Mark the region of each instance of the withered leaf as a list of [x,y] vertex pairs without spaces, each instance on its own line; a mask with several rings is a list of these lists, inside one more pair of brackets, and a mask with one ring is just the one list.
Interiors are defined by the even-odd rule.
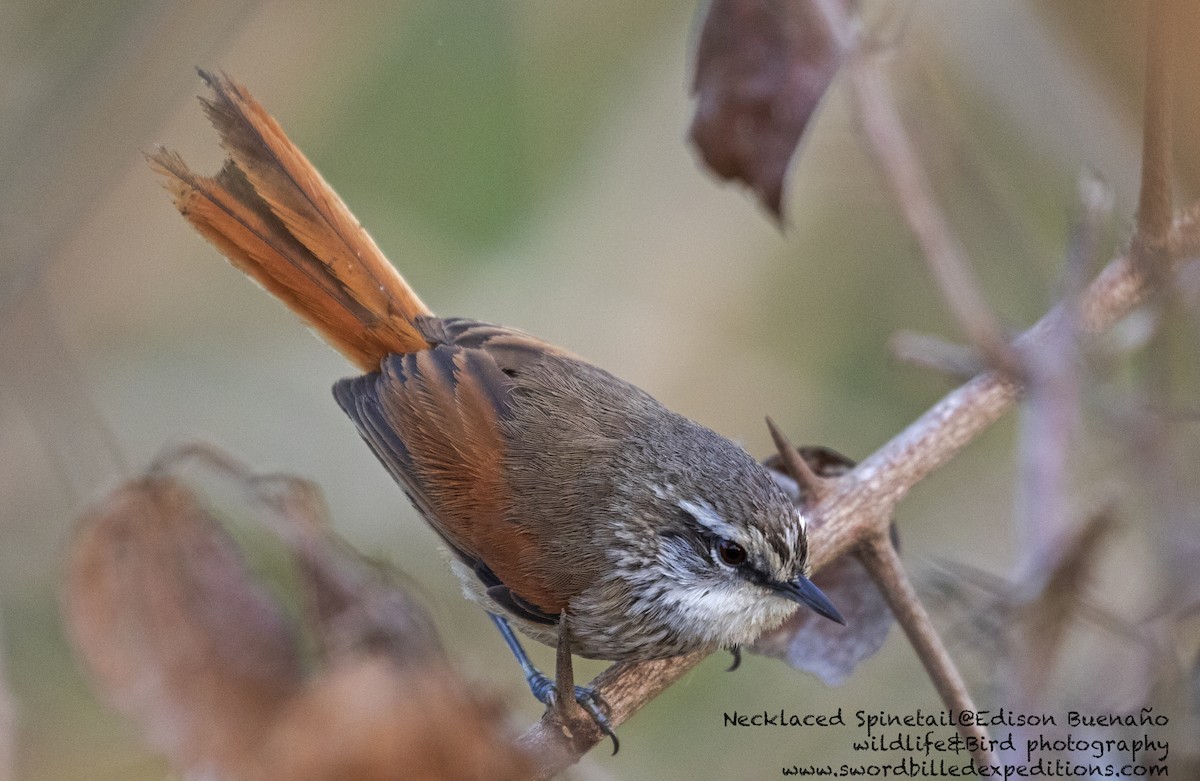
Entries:
[[[846,620],[845,627],[830,621],[809,610],[801,609],[777,629],[763,634],[748,650],[754,653],[780,659],[796,669],[816,675],[827,685],[841,685],[861,662],[877,653],[883,644],[894,619],[882,594],[859,559],[854,554],[848,554],[829,563],[812,577],[813,581],[832,601]],[[812,471],[820,478],[832,480],[853,468],[854,462],[831,448],[817,446],[795,448]],[[800,511],[804,511],[814,498],[786,474],[780,456],[774,455],[763,462]],[[810,520],[810,533],[818,527],[819,519]]]
[[788,165],[811,118],[846,55],[848,36],[839,21],[846,20],[851,0],[712,0],[699,40],[693,88],[697,101],[690,135],[708,166],[720,177],[745,182],[777,219],[781,219],[784,183]]
[[149,741],[181,768],[236,766],[256,748],[277,709],[302,683],[296,640],[278,605],[250,577],[235,543],[186,486],[171,477],[153,476],[127,482],[82,517],[71,544],[64,596],[65,621],[74,645],[95,685],[118,709],[133,719]]
[[842,685],[861,662],[877,653],[885,641],[893,620],[890,610],[863,564],[854,555],[848,555],[831,562],[811,579],[833,602],[846,620],[844,627],[805,609],[798,610],[789,620],[775,630],[763,634],[748,650],[754,653],[779,659],[796,669],[816,675],[828,686]]
[[[285,475],[261,476],[211,446],[191,446],[160,460],[152,475],[125,484],[82,517],[72,541],[64,597],[65,618],[74,645],[98,689],[137,724],[147,741],[165,754],[182,774],[246,781],[383,781],[400,777],[420,781],[477,781],[528,778],[530,763],[508,739],[500,706],[462,681],[448,665],[429,616],[414,598],[330,531],[321,494],[313,483]],[[306,677],[299,666],[299,642],[277,605],[251,576],[233,539],[186,485],[164,470],[189,456],[232,475],[276,512],[261,517],[295,556],[314,607],[314,631],[325,653],[321,664]]]
[[502,709],[478,696],[444,664],[429,660],[422,666],[400,665],[388,654],[363,654],[337,659],[284,709],[261,753],[261,770],[250,775],[251,781],[388,781],[399,778],[415,781],[504,781],[528,778],[530,770],[527,759],[505,738]]
[[277,476],[250,479],[256,497],[268,506],[274,517],[267,524],[286,546],[297,564],[304,595],[310,608],[312,628],[317,642],[328,656],[366,650],[384,653],[397,663],[418,665],[445,658],[435,625],[424,605],[399,583],[398,573],[390,572],[382,563],[370,561],[344,543],[331,529],[327,509],[319,488],[312,482],[295,477]]
[[431,617],[420,602],[397,582],[394,574],[357,553],[331,532],[323,497],[314,483],[290,476],[249,479],[257,498],[267,504],[275,516],[267,522],[294,555],[312,611],[313,627],[328,663],[281,711],[261,752],[259,768],[246,775],[253,781],[339,781],[345,779],[390,781],[403,768],[403,778],[428,781],[499,781],[529,777],[530,765],[505,734],[503,709],[462,681],[448,665]]

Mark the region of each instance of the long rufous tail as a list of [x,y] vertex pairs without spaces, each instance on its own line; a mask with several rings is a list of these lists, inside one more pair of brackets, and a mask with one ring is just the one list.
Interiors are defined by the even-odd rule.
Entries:
[[375,371],[386,354],[416,352],[429,346],[415,325],[416,318],[432,315],[332,189],[281,128],[244,87],[223,74],[217,76],[200,71],[215,97],[201,100],[229,156],[219,173],[211,178],[193,173],[178,154],[161,148],[149,156],[152,167],[163,176],[181,214],[226,257],[314,327],[333,346],[362,370]]

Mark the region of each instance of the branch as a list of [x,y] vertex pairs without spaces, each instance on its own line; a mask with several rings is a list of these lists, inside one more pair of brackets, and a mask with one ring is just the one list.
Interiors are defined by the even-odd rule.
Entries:
[[1155,254],[1166,252],[1171,226],[1171,91],[1170,66],[1172,58],[1171,34],[1172,2],[1149,3],[1143,127],[1142,170],[1136,221],[1135,248]]
[[768,415],[766,422],[784,469],[796,483],[801,492],[810,502],[815,502],[827,494],[834,479],[820,476],[809,465]]
[[1016,582],[1044,583],[1040,573],[1051,558],[1051,551],[1064,537],[1069,521],[1069,474],[1079,422],[1082,347],[1079,330],[1080,297],[1090,269],[1095,266],[1100,233],[1111,216],[1111,195],[1105,186],[1087,176],[1080,181],[1079,192],[1082,212],[1067,251],[1060,304],[1066,313],[1036,349],[1022,353],[1028,393],[1020,417],[1016,464],[1017,472],[1014,517],[1018,556]]
[[[976,712],[977,710],[964,682],[944,645],[905,571],[887,532],[875,535],[861,550],[860,558],[888,603],[889,607],[904,631],[946,706],[955,712]],[[988,747],[988,734],[983,726],[973,722],[959,726],[960,733],[974,744],[972,755],[979,766],[990,766],[996,763]]]
[[977,351],[967,346],[950,343],[939,337],[906,330],[894,333],[889,341],[889,349],[893,358],[899,361],[942,374],[959,381],[964,381],[986,369]]
[[[1080,295],[1057,305],[1010,345],[999,322],[988,308],[939,207],[900,122],[882,75],[860,55],[852,66],[865,126],[950,310],[993,367],[958,387],[846,475],[823,486],[822,496],[810,509],[813,530],[810,542],[813,572],[856,549],[877,565],[870,568],[877,580],[887,579],[884,591],[896,612],[920,603],[901,594],[903,573],[894,554],[882,552],[896,506],[911,488],[948,461],[1012,408],[1023,392],[1018,357],[1066,328],[1083,334],[1104,332],[1144,300],[1154,281],[1166,275],[1173,249],[1200,247],[1200,203],[1171,218],[1168,89],[1165,77],[1170,54],[1159,47],[1169,28],[1156,4],[1152,13],[1143,163],[1143,183],[1138,212],[1138,230],[1129,249],[1111,261]],[[653,662],[614,664],[591,684],[611,707],[611,723],[615,728],[708,656],[704,651]],[[604,737],[588,720],[564,724],[550,711],[521,737],[521,745],[539,759],[538,779],[549,778],[575,762]],[[943,653],[934,633],[922,631],[920,614],[902,622],[945,701],[969,707],[970,700],[953,670],[938,670]],[[1162,260],[1148,268],[1147,258]]]
[[[995,369],[981,373],[952,392],[832,486],[831,492],[812,508],[812,516],[824,520],[815,524],[810,544],[814,572],[886,530],[896,506],[910,489],[972,442],[1015,404],[1021,394],[1020,386]],[[611,723],[615,728],[702,661],[708,653],[698,653],[652,662],[615,664],[591,684],[611,707]],[[1079,302],[1082,331],[1100,333],[1133,309],[1147,295],[1147,278],[1124,253],[1112,261],[1089,286]],[[549,778],[575,762],[603,736],[586,722],[570,724],[574,740],[568,739],[550,712],[522,736],[521,744],[539,758],[539,778]],[[1039,341],[1069,313],[1060,304],[1015,341],[1019,351]],[[1197,222],[1184,216],[1176,221],[1172,242],[1200,243]]]
[[933,187],[903,126],[889,85],[871,53],[860,49],[851,59],[849,71],[858,105],[862,127],[894,197],[921,248],[923,257],[947,307],[972,344],[978,348],[989,365],[1019,376],[1020,360],[1012,349],[1006,331],[981,292],[978,280],[966,260],[962,246],[954,234],[934,195]]

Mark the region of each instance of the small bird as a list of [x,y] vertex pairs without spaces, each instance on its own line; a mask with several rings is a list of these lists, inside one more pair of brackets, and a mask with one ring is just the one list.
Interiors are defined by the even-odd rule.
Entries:
[[[160,148],[150,156],[184,217],[239,268],[290,307],[365,374],[336,383],[333,395],[375,454],[450,551],[467,596],[489,612],[521,663],[534,694],[547,705],[562,694],[572,695],[613,739],[602,701],[584,687],[561,693],[530,664],[510,627],[558,649],[567,666],[571,655],[614,661],[648,660],[719,647],[736,650],[787,619],[801,605],[842,624],[838,610],[807,577],[807,523],[764,468],[735,443],[666,408],[641,389],[554,345],[515,329],[463,318],[437,318],[420,300],[321,176],[245,88],[228,77],[201,72],[214,97],[201,100],[229,157],[214,178],[194,174],[177,154]],[[570,680],[569,667],[556,680]]]

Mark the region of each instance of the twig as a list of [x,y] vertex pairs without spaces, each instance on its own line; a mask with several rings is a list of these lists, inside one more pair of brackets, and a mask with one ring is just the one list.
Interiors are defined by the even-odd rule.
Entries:
[[[976,708],[963,680],[936,631],[901,563],[897,552],[891,542],[889,533],[875,534],[861,550],[860,558],[887,601],[892,612],[908,638],[947,707],[955,712],[977,712]],[[984,727],[973,722],[968,725],[959,724],[959,731],[973,746],[972,755],[980,766],[993,766],[994,760],[988,742],[988,734]]]
[[[888,172],[951,310],[993,367],[957,388],[846,475],[830,483],[828,491],[809,510],[814,522],[810,545],[813,571],[865,544],[886,539],[896,505],[910,489],[957,454],[1013,406],[1022,393],[1016,358],[1069,322],[1082,333],[1103,332],[1143,301],[1152,285],[1146,270],[1144,238],[1109,263],[1072,305],[1060,302],[1010,346],[996,318],[990,314],[947,226],[897,116],[881,74],[860,56],[852,66],[869,134],[878,133],[874,146]],[[1139,215],[1140,236],[1151,237],[1161,248],[1200,247],[1200,204],[1194,204],[1172,220],[1170,211],[1167,146],[1164,81],[1156,81],[1155,98],[1148,97],[1144,186]],[[592,683],[598,694],[611,706],[611,723],[615,728],[704,659],[708,653],[699,652],[671,659],[613,665]],[[521,736],[521,745],[538,757],[538,778],[549,778],[569,766],[602,737],[598,729],[570,741],[558,731],[550,713]],[[928,638],[911,638],[928,669],[937,650],[922,647]],[[934,679],[944,697],[958,697],[952,684],[945,688],[953,676]],[[1167,59],[1153,54],[1150,72],[1165,72]],[[1164,225],[1162,195],[1166,193],[1166,221]],[[1160,29],[1164,23],[1157,17],[1152,29]]]
[[[1148,55],[1145,79],[1142,175],[1137,214],[1137,232],[1133,244],[1141,268],[1153,281],[1161,283],[1156,290],[1156,327],[1147,346],[1148,363],[1140,385],[1147,409],[1172,409],[1176,393],[1184,383],[1177,356],[1195,348],[1181,343],[1182,332],[1171,323],[1186,310],[1184,286],[1171,272],[1180,258],[1172,252],[1187,244],[1194,260],[1195,243],[1178,241],[1179,230],[1169,230],[1172,188],[1172,132],[1171,67],[1176,43],[1174,29],[1184,7],[1183,3],[1165,0],[1148,5],[1147,49]],[[1145,415],[1135,462],[1149,496],[1154,519],[1169,552],[1162,569],[1166,591],[1164,606],[1169,610],[1185,599],[1194,576],[1192,561],[1171,542],[1187,539],[1194,525],[1194,509],[1187,506],[1185,486],[1194,471],[1174,454],[1179,452],[1178,431],[1165,416]],[[1184,219],[1193,225],[1197,212],[1188,209]]]
[[[607,669],[589,684],[608,704],[610,722],[616,728],[707,657],[709,652],[701,651],[686,655],[648,662],[616,664]],[[533,779],[549,779],[579,760],[582,755],[605,737],[595,725],[586,720],[572,725],[580,727],[570,735],[563,734],[554,711],[549,711],[542,719],[530,727],[519,739],[519,746],[536,758],[538,769]]]
[[[1111,200],[1106,187],[1087,175],[1080,180],[1081,215],[1068,248],[1063,277],[1060,305],[1066,313],[1048,332],[1044,340],[1022,354],[1027,376],[1027,401],[1021,413],[1016,463],[1018,472],[1014,510],[1014,524],[1019,554],[1014,580],[1039,585],[1044,580],[1045,562],[1052,558],[1052,549],[1066,536],[1070,515],[1068,496],[1069,465],[1073,454],[1072,446],[1078,426],[1080,383],[1080,346],[1079,317],[1080,299],[1099,244],[1099,235],[1110,215]],[[1034,666],[1041,660],[1030,660]]]
[[1200,203],[1196,203],[1183,209],[1175,218],[1170,236],[1169,247],[1172,257],[1177,258],[1194,257],[1200,254]]
[[26,291],[22,300],[8,311],[0,312],[0,390],[9,389],[32,422],[47,456],[57,469],[64,493],[74,501],[81,500],[116,478],[129,474],[119,439],[97,408],[83,374],[60,331],[45,286],[38,284]]
[[[812,516],[823,521],[814,525],[810,546],[814,572],[888,528],[896,505],[910,489],[968,445],[1013,406],[1020,394],[1019,385],[996,370],[988,370],[956,389],[832,486],[832,491],[812,508]],[[704,659],[708,653],[699,653],[654,662],[617,664],[605,671],[591,684],[612,708],[611,723],[615,728]],[[1086,332],[1104,331],[1143,300],[1147,290],[1147,280],[1124,253],[1110,263],[1088,287],[1080,301],[1081,325]],[[539,778],[550,778],[581,757],[545,717],[522,735],[521,744],[539,758]],[[1066,312],[1060,305],[1052,310],[1015,342],[1019,350],[1043,337]],[[1200,242],[1195,221],[1177,220],[1172,240]],[[602,739],[598,729],[585,736],[588,749]]]
[[770,417],[766,417],[766,423],[784,468],[788,474],[797,484],[802,494],[812,502],[816,502],[828,493],[831,480],[820,476],[813,470]]
[[936,336],[905,330],[895,332],[889,341],[889,349],[896,360],[944,374],[961,381],[970,378],[986,368],[981,360],[977,351],[969,347],[949,342]]
[[922,250],[923,255],[945,304],[971,343],[977,347],[989,364],[1014,376],[1020,376],[1020,361],[1010,345],[1006,331],[982,294],[976,277],[965,259],[965,255],[934,195],[933,189],[899,117],[889,85],[871,53],[860,49],[850,60],[849,71],[860,111],[862,125],[873,152],[894,194],[895,203],[900,207]]
[[[1141,183],[1136,218],[1135,248],[1151,253],[1161,253],[1166,250],[1172,223],[1171,184],[1171,68],[1172,55],[1171,24],[1173,2],[1165,0],[1148,5],[1149,21],[1147,32],[1147,63],[1145,82]],[[1135,258],[1145,262],[1151,259],[1140,257]]]

